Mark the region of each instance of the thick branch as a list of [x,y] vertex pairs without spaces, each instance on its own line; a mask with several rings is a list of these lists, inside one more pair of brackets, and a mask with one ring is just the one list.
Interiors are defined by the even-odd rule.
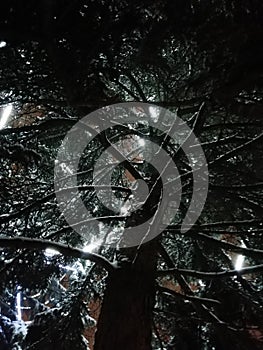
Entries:
[[114,267],[107,259],[100,255],[93,253],[83,252],[81,249],[72,247],[61,243],[47,241],[47,240],[36,239],[32,239],[24,237],[14,238],[4,238],[0,237],[0,247],[3,247],[11,249],[25,249],[38,250],[53,249],[64,255],[91,261],[106,269],[109,272],[113,271]]

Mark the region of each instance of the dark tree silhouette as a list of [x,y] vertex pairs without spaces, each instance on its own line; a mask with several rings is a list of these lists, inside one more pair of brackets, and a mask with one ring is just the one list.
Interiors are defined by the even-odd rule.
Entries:
[[[99,300],[100,310],[95,335],[89,336],[90,347],[96,350],[197,349],[235,350],[261,349],[263,338],[262,300],[263,242],[262,198],[263,190],[262,144],[263,84],[263,3],[255,0],[157,1],[69,1],[63,0],[13,1],[0,4],[0,164],[0,235],[0,347],[4,349],[88,349],[88,344],[83,335],[92,325],[92,305]],[[197,222],[186,232],[181,232],[181,227],[192,197],[193,174],[184,152],[169,138],[139,121],[131,129],[116,125],[94,139],[83,152],[78,169],[78,186],[83,202],[98,220],[88,220],[88,229],[81,235],[66,223],[58,208],[54,187],[54,168],[57,152],[65,135],[77,121],[89,113],[115,102],[149,102],[174,112],[191,127],[202,145],[209,167],[209,189],[205,206]],[[112,156],[120,163],[111,176],[116,198],[127,199],[131,192],[130,186],[134,179],[144,179],[152,191],[142,210],[130,215],[115,215],[99,202],[93,182],[94,167],[99,157],[112,143],[130,141],[131,134],[161,146],[177,164],[182,188],[182,199],[174,220],[153,241],[131,248],[114,249],[101,241],[115,237],[118,228],[137,224],[155,213],[162,194],[162,183],[152,167],[138,157],[125,159],[117,150]],[[73,175],[65,163],[61,171],[66,178]],[[98,178],[109,170],[103,165]]]

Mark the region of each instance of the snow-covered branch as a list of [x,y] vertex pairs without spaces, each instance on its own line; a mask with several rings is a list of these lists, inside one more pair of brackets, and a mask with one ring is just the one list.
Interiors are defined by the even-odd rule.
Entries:
[[32,239],[24,237],[14,238],[6,238],[0,237],[0,247],[12,249],[27,249],[38,250],[53,249],[64,255],[91,261],[99,265],[104,268],[109,272],[113,271],[114,267],[109,260],[100,255],[93,253],[85,252],[81,249],[72,247],[61,243],[53,242],[47,240],[37,239]]

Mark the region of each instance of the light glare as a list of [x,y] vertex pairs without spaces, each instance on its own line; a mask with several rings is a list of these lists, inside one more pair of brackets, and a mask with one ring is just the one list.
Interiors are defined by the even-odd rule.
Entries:
[[100,239],[99,241],[92,243],[89,244],[83,247],[83,251],[86,253],[90,253],[96,249],[97,248],[98,248],[101,242]]
[[21,320],[22,319],[21,304],[21,292],[18,292],[16,296],[16,300],[17,316],[18,320]]
[[0,130],[4,128],[11,114],[12,110],[12,105],[10,104],[5,107],[0,120]]
[[46,257],[52,257],[56,255],[57,255],[61,254],[56,250],[51,248],[47,248],[44,253]]
[[141,138],[138,140],[139,147],[140,146],[142,147],[145,146],[145,140]]
[[242,269],[245,257],[242,255],[238,255],[237,260],[236,258],[235,269],[239,271],[240,270]]
[[[245,256],[241,255],[238,255],[235,263],[235,269],[238,270],[238,271],[242,269],[245,259]],[[242,247],[246,247],[243,241],[242,241],[241,245]]]

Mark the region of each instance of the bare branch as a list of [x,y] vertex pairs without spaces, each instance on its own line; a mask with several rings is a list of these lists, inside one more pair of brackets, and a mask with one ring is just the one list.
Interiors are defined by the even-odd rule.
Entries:
[[[236,227],[251,226],[261,224],[263,224],[263,219],[252,219],[248,220],[244,220],[238,221],[239,220],[233,221],[224,221],[220,222],[206,223],[198,225],[197,224],[192,226],[195,229],[200,231],[203,229],[218,227],[229,227],[231,226]],[[167,230],[175,230],[180,231],[180,225],[171,225],[167,227]]]
[[214,272],[208,272],[192,270],[182,269],[172,268],[170,269],[157,271],[157,276],[162,276],[171,275],[175,273],[179,273],[183,275],[204,279],[226,278],[233,276],[238,275],[244,275],[253,273],[259,273],[263,272],[263,264],[259,264],[261,265],[249,266],[251,267],[246,267],[240,270],[230,270]]
[[200,303],[205,304],[205,303],[215,305],[221,304],[221,302],[217,300],[207,298],[203,298],[191,295],[191,296],[175,292],[175,291],[165,287],[158,286],[158,289],[161,293],[165,293],[176,297],[181,299],[188,300]]
[[222,155],[217,158],[209,163],[209,167],[211,168],[212,166],[220,164],[221,162],[226,160],[230,158],[239,152],[245,149],[255,143],[260,141],[263,137],[263,133],[260,134],[251,140],[229,151]]
[[[243,247],[242,246],[238,246],[234,244],[226,242],[227,241],[220,240],[205,234],[201,233],[193,233],[195,234],[190,234],[191,237],[195,239],[199,239],[210,243],[215,246],[220,247],[226,250],[230,250],[237,253],[241,253],[243,255],[248,256],[254,258],[263,258],[263,250],[256,249]],[[187,236],[187,231],[186,234]]]
[[131,193],[130,189],[122,186],[118,186],[96,185],[82,185],[84,186],[71,187],[63,188],[34,201],[34,202],[15,212],[10,214],[4,214],[0,216],[0,224],[6,223],[7,222],[13,219],[20,217],[20,216],[31,212],[31,210],[40,206],[48,201],[54,197],[55,197],[56,193],[60,193],[73,191],[80,190],[80,191],[87,190],[92,190],[96,189],[101,190],[109,189],[114,190],[119,190],[123,192]]
[[236,191],[245,190],[261,189],[262,188],[263,190],[263,182],[257,182],[259,183],[249,184],[233,185],[229,186],[221,185],[209,184],[209,187],[212,188],[222,190],[226,189],[229,190],[238,190]]

